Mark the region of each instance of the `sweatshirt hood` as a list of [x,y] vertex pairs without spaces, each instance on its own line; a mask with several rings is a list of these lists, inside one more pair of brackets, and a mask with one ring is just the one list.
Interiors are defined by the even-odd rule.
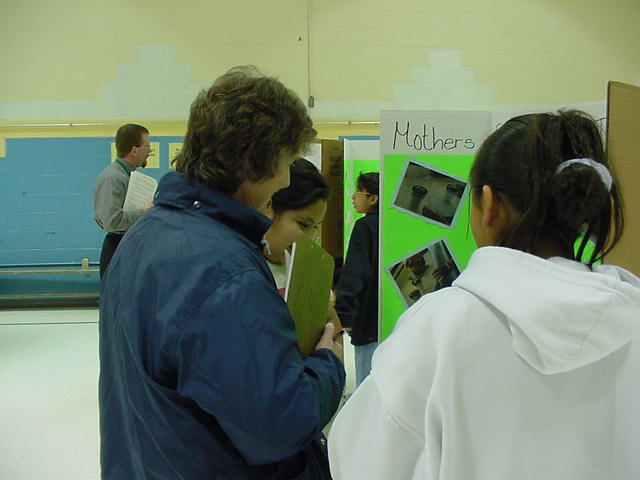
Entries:
[[592,269],[581,263],[558,257],[544,259],[515,250],[499,247],[483,247],[474,252],[467,268],[452,285],[468,291],[480,298],[504,317],[511,331],[513,347],[517,354],[538,371],[548,375],[571,371],[596,361],[619,349],[640,332],[640,279],[624,269],[608,265],[594,265]]

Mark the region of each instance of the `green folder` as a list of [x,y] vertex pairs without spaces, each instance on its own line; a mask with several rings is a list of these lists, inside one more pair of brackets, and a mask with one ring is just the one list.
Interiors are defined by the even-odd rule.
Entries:
[[313,352],[322,335],[326,323],[334,269],[334,258],[319,245],[315,243],[304,233],[300,232],[297,239],[292,248],[291,265],[288,271],[284,297],[295,323],[297,340],[301,354],[306,356]]

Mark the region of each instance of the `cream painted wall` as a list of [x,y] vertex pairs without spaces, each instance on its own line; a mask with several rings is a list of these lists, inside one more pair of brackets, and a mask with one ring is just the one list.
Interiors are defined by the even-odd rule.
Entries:
[[[305,61],[306,22],[307,14],[305,2],[298,0],[251,1],[161,0],[93,0],[89,1],[69,0],[23,0],[15,2],[3,2],[0,18],[0,56],[5,66],[0,83],[0,101],[57,100],[91,100],[99,95],[100,81],[115,81],[120,63],[137,61],[137,45],[168,44],[175,48],[178,62],[188,64],[195,81],[209,82],[235,64],[252,63],[263,66],[268,73],[279,73],[293,88],[302,89],[306,82],[306,69],[299,68]],[[162,80],[158,78],[139,78],[142,84]]]
[[[0,12],[0,58],[4,67],[0,80],[0,123],[126,119],[185,119],[194,94],[234,64],[254,63],[269,74],[275,74],[306,100],[310,86],[317,103],[310,113],[317,119],[376,119],[381,108],[504,109],[517,105],[568,103],[603,100],[608,79],[632,83],[640,79],[640,2],[636,0],[486,0],[482,2],[475,0],[307,0],[239,1],[99,0],[84,2],[76,0],[3,2]],[[338,134],[371,133],[376,127],[319,127]]]
[[[464,55],[464,65],[477,69],[479,83],[496,87],[495,101],[499,103],[558,103],[600,100],[607,80],[612,78],[631,83],[640,68],[640,3],[636,0],[616,0],[609,2],[594,0],[455,0],[448,1],[418,0],[358,0],[346,2],[338,0],[323,0],[313,9],[314,29],[312,55],[318,97],[337,99],[390,99],[392,84],[409,82],[409,66],[423,65],[425,48],[460,49]],[[344,59],[338,64],[349,66],[341,69],[331,68],[337,55]],[[341,87],[339,91],[334,88],[336,79]]]

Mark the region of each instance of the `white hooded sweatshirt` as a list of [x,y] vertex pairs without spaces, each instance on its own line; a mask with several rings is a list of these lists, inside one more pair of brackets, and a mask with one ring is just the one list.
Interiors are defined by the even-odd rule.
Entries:
[[423,297],[400,318],[394,332],[375,352],[372,372],[336,417],[328,439],[333,480],[393,480],[414,479],[445,480],[640,480],[640,280],[625,270],[610,266],[589,267],[563,258],[543,259],[507,248],[487,247],[476,250],[467,268],[451,287]]

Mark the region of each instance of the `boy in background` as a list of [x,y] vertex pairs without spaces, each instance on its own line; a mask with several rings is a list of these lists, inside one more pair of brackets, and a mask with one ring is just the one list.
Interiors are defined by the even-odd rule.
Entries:
[[378,237],[379,217],[379,172],[362,173],[358,176],[356,191],[352,196],[352,202],[356,212],[366,215],[355,222],[349,242],[345,263],[336,288],[336,300],[335,309],[344,328],[350,333],[351,341],[355,351],[356,387],[364,380],[371,370],[371,358],[378,344],[378,257],[379,241]]

